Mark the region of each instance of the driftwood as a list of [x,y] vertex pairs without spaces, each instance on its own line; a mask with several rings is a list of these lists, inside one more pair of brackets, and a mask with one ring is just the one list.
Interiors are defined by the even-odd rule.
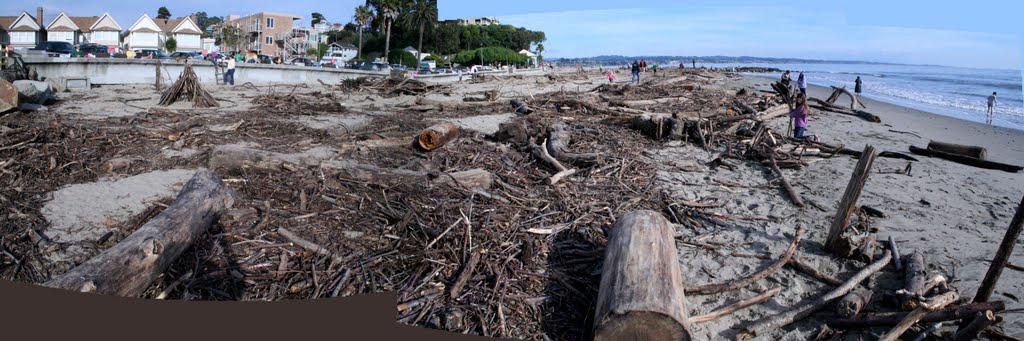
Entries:
[[662,98],[647,100],[641,100],[623,101],[616,103],[632,108],[649,106],[667,103],[687,101],[690,100],[686,97],[671,97],[667,98]]
[[889,235],[888,242],[889,250],[893,257],[893,262],[896,269],[898,271],[902,270],[902,263],[900,260],[900,254],[897,246],[893,237]]
[[780,328],[807,317],[815,312],[825,308],[828,303],[844,296],[857,287],[857,285],[882,268],[891,260],[891,254],[886,253],[883,257],[860,271],[841,286],[825,294],[803,301],[793,308],[785,312],[768,317],[746,328],[743,332],[738,335],[739,339],[744,340],[749,339]]
[[707,314],[692,317],[688,320],[692,324],[712,321],[731,314],[735,312],[754,305],[764,303],[781,292],[782,288],[780,287],[776,287],[751,298],[737,302],[715,310]]
[[790,111],[788,107],[784,105],[778,105],[770,108],[757,116],[757,119],[764,121],[766,121],[774,118],[788,115]]
[[921,305],[909,314],[891,330],[882,336],[879,341],[895,341],[907,330],[922,319],[926,315],[930,312],[940,309],[955,302],[959,297],[955,291],[950,291],[937,297],[932,301],[925,303],[921,303]]
[[527,144],[527,148],[534,157],[534,158],[547,164],[552,168],[558,172],[547,180],[548,184],[553,185],[560,181],[563,178],[575,174],[576,170],[567,168],[551,155],[550,154],[547,149],[547,141],[545,140],[540,147],[531,141]]
[[482,256],[487,253],[487,250],[482,249],[476,251],[470,252],[470,257],[462,269],[459,275],[450,288],[449,295],[453,300],[457,299],[462,290],[462,289],[471,277],[477,265],[480,261]]
[[[924,323],[929,323],[958,320],[971,317],[979,312],[983,312],[989,310],[996,312],[1005,310],[1005,303],[1002,301],[987,302],[966,304],[954,307],[948,307],[937,311],[931,312],[922,317],[919,322]],[[885,312],[883,313],[861,313],[858,317],[851,319],[835,319],[827,320],[826,324],[832,328],[849,329],[855,329],[885,326],[892,326],[897,324],[908,316],[910,312]]]
[[836,311],[839,316],[847,318],[852,318],[858,314],[861,310],[869,304],[873,293],[871,290],[861,288],[850,292],[839,301],[836,306]]
[[881,122],[880,117],[865,111],[859,110],[842,108],[816,98],[812,98],[809,100],[818,104],[809,105],[813,108],[820,110],[832,112],[851,116],[855,116],[870,122],[879,123]]
[[1013,173],[1019,172],[1024,169],[1024,167],[985,160],[934,150],[920,148],[915,146],[910,146],[909,149],[911,153],[931,157],[939,158],[954,162],[985,169],[1001,170]]
[[795,256],[788,260],[790,261],[786,264],[798,271],[808,275],[817,279],[823,282],[833,286],[839,286],[843,284],[843,282],[839,280],[820,272],[815,268],[805,263]]
[[996,322],[996,317],[992,310],[988,310],[982,313],[978,313],[974,320],[966,326],[955,333],[949,340],[952,341],[966,341],[975,340],[981,332]]
[[850,217],[856,208],[856,203],[859,197],[869,175],[875,158],[875,149],[872,145],[867,145],[864,150],[860,159],[855,167],[848,185],[841,199],[837,213],[832,221],[827,239],[825,243],[826,250],[831,250],[835,248],[842,234],[847,228]]
[[571,133],[566,123],[562,121],[557,121],[548,128],[549,135],[547,149],[548,153],[553,157],[558,160],[572,164],[578,167],[589,167],[603,162],[603,158],[601,154],[597,153],[574,153],[570,151],[568,147],[571,142]]
[[276,232],[290,242],[316,255],[328,257],[336,264],[343,264],[346,259],[342,257],[322,246],[299,236],[293,232],[283,227],[282,227]]
[[675,242],[673,225],[659,213],[654,211],[633,211],[621,216],[610,229],[598,295],[594,323],[594,340],[619,340],[626,339],[649,340],[688,340],[692,338]]
[[[193,103],[193,107],[198,108],[203,108],[218,107],[219,105],[212,95],[202,88],[201,84],[190,63],[186,63],[184,69],[175,83],[162,94],[159,105],[168,106],[174,103],[180,96],[187,96]],[[160,90],[159,79],[159,64],[158,66],[157,89]]]
[[851,101],[851,110],[855,109],[858,105],[863,108],[867,108],[859,101],[858,97],[851,93],[845,86],[840,88],[841,87],[830,86],[833,90],[832,95],[825,101],[830,104],[834,104],[840,95],[845,95],[849,97]]
[[795,252],[801,238],[805,230],[802,226],[797,229],[795,237],[786,251],[777,261],[768,267],[747,277],[736,280],[731,280],[726,283],[716,284],[711,284],[694,287],[685,288],[685,294],[708,295],[729,291],[732,291],[741,289],[776,272],[786,265]]
[[1024,226],[1024,199],[1023,197],[997,251],[995,257],[986,274],[972,302],[983,302],[988,301],[992,294],[996,284],[1013,251],[1015,245]]
[[454,123],[446,122],[431,126],[423,130],[417,137],[416,141],[419,148],[426,151],[433,151],[458,138],[459,134],[459,128]]
[[213,172],[204,169],[197,172],[184,186],[175,199],[174,203],[119,243],[67,272],[48,281],[44,286],[71,290],[129,297],[138,297],[188,248],[216,221],[219,215],[233,204],[233,192],[225,187],[220,179]]
[[930,141],[926,149],[932,150],[974,158],[981,160],[987,160],[987,149],[983,147],[947,143],[936,141]]
[[800,196],[793,188],[779,167],[775,158],[774,153],[770,153],[771,168],[776,174],[781,181],[784,190],[786,191],[794,205],[798,207],[803,207],[805,206]]
[[529,114],[535,111],[525,103],[527,102],[515,99],[511,99],[510,103],[516,113],[525,114]]
[[919,304],[918,298],[925,294],[925,285],[927,281],[927,271],[923,255],[917,251],[906,257],[905,263],[906,267],[904,279],[904,291],[908,294],[901,298],[900,305],[902,309],[909,310],[917,308]]

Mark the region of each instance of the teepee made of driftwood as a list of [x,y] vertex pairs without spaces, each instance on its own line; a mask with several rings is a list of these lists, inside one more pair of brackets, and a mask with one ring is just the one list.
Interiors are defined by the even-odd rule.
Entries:
[[159,104],[165,106],[171,105],[182,96],[186,96],[191,99],[195,108],[201,108],[218,107],[219,105],[212,95],[202,88],[198,78],[192,68],[192,66],[189,62],[185,67],[178,80],[169,88],[164,92],[160,100]]

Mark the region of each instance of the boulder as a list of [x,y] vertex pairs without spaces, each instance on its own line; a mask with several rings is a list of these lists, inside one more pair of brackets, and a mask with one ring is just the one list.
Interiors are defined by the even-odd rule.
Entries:
[[12,83],[16,89],[17,88],[21,101],[28,103],[42,104],[46,104],[51,100],[55,98],[55,91],[48,83],[39,81],[25,80],[18,80]]
[[5,80],[0,79],[0,113],[2,113],[18,108],[19,104],[19,94],[16,88],[10,83]]

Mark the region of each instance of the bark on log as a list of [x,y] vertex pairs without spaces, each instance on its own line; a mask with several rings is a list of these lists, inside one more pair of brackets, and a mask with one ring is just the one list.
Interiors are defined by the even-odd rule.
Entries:
[[849,183],[841,199],[837,214],[834,216],[825,245],[825,250],[831,250],[835,248],[843,233],[846,229],[849,222],[850,217],[856,208],[856,203],[866,182],[867,178],[871,172],[871,167],[875,159],[875,149],[872,145],[867,145],[851,176]]
[[844,296],[851,291],[861,282],[885,266],[891,259],[891,254],[886,253],[884,256],[859,272],[841,286],[829,292],[817,297],[803,301],[795,307],[783,313],[774,315],[764,319],[748,327],[741,333],[737,336],[740,340],[744,340],[761,335],[766,332],[779,329],[798,320],[805,318],[813,313],[822,309],[830,302]]
[[954,303],[959,297],[955,291],[951,291],[937,297],[933,300],[927,303],[923,303],[917,308],[909,314],[891,330],[882,336],[878,341],[895,341],[906,331],[919,321],[930,312],[941,309],[950,304]]
[[1000,276],[1012,253],[1019,236],[1024,228],[1024,197],[1020,203],[1008,229],[1004,236],[1002,241],[993,261],[988,270],[985,277],[974,298],[973,302],[984,302],[989,300],[994,290]]
[[820,272],[815,268],[805,263],[795,256],[791,258],[787,264],[792,267],[798,271],[808,275],[833,286],[839,286],[843,284],[843,282],[839,280]]
[[790,110],[786,105],[778,105],[773,107],[758,115],[757,117],[759,120],[766,121],[778,117],[785,116],[789,114]]
[[566,123],[562,121],[557,121],[549,127],[549,135],[547,148],[550,155],[556,159],[572,164],[578,167],[589,167],[603,162],[603,158],[601,154],[597,153],[572,153],[568,147],[571,142],[571,134]]
[[871,290],[861,288],[849,293],[840,300],[837,304],[837,314],[842,317],[848,318],[852,318],[858,314],[861,310],[869,304],[873,293]]
[[213,172],[204,169],[197,172],[184,186],[177,196],[174,203],[119,243],[67,272],[48,281],[43,286],[79,291],[128,297],[138,297],[190,246],[213,224],[221,213],[233,204],[233,192],[225,187],[220,179]]
[[907,310],[916,309],[919,303],[917,298],[924,294],[925,285],[928,280],[927,275],[927,270],[923,255],[915,251],[913,254],[906,256],[905,262],[906,268],[904,280],[904,289],[909,295],[901,298],[901,308]]
[[692,324],[712,321],[731,314],[739,310],[758,304],[764,303],[776,295],[781,292],[782,287],[776,287],[754,297],[744,300],[735,303],[715,310],[707,314],[693,317],[688,320]]
[[[896,325],[908,316],[910,312],[885,312],[883,313],[862,313],[858,317],[850,319],[835,319],[827,320],[826,324],[832,328],[847,329],[856,329]],[[938,311],[931,312],[925,315],[919,322],[924,323],[929,323],[959,320],[973,316],[979,312],[989,310],[997,312],[1005,310],[1005,303],[1002,301],[987,302],[966,304],[955,307],[948,307]]]
[[610,229],[596,307],[594,339],[599,341],[628,339],[647,340],[691,340],[692,338],[675,242],[673,225],[658,212],[643,210],[627,213],[618,219]]
[[911,153],[931,157],[939,158],[954,162],[985,169],[1001,170],[1013,173],[1019,172],[1024,169],[1022,166],[1013,165],[967,157],[960,155],[947,153],[935,150],[924,149],[914,146],[910,146],[909,149]]
[[927,149],[939,151],[951,154],[955,154],[982,160],[987,160],[987,149],[983,147],[948,143],[936,141],[930,141],[927,147]]
[[794,238],[787,250],[777,261],[768,267],[750,276],[736,280],[731,280],[725,283],[704,285],[695,287],[690,287],[685,289],[685,294],[708,295],[729,291],[739,290],[780,270],[792,258],[803,235],[805,230],[802,226],[798,227]]
[[956,332],[949,340],[952,341],[965,341],[976,340],[980,333],[996,322],[996,317],[993,311],[988,310],[982,313],[978,313],[973,321],[962,329]]
[[454,123],[446,122],[431,126],[422,131],[417,137],[417,144],[422,150],[429,151],[433,151],[458,138],[459,134],[459,128]]

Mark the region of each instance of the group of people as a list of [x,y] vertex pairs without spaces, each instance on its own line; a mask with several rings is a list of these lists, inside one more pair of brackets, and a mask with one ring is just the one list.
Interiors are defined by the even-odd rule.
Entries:
[[[817,140],[816,135],[806,135],[806,129],[808,125],[807,117],[811,112],[807,104],[807,80],[803,72],[800,72],[796,82],[800,93],[796,95],[796,99],[793,103],[789,103],[790,110],[789,115],[792,120],[793,130],[793,137],[801,140],[806,139]],[[791,71],[787,70],[782,74],[780,82],[789,87],[792,82]],[[862,79],[858,76],[855,81],[855,86],[854,93],[859,97],[862,92]]]

